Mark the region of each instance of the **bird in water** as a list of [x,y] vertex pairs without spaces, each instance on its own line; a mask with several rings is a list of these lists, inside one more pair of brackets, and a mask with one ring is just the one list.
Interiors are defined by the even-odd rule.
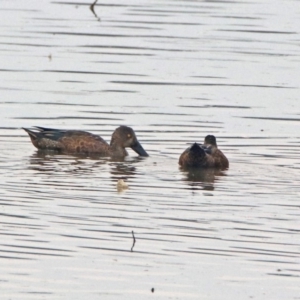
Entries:
[[221,150],[218,149],[215,136],[211,135],[207,135],[202,145],[195,143],[190,147],[185,150],[181,155],[179,159],[179,165],[185,168],[217,168],[223,170],[229,168],[229,162],[228,160]]
[[125,126],[118,127],[113,133],[109,144],[102,138],[99,136],[86,131],[74,130],[64,130],[40,127],[36,126],[34,131],[23,127],[23,129],[28,133],[33,145],[38,149],[43,150],[51,150],[58,151],[62,153],[73,154],[96,154],[101,156],[124,157],[128,155],[128,154],[125,148],[132,148],[135,152],[141,156],[148,156],[147,153],[139,142],[132,128]]
[[215,162],[213,158],[210,154],[206,153],[205,149],[202,148],[199,144],[195,143],[191,146],[191,147],[187,148],[181,155],[179,159],[179,165],[185,168],[193,167],[200,168],[213,168]]

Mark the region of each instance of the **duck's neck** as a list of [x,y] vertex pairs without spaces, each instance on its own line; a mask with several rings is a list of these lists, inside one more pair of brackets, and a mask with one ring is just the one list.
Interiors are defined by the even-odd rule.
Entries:
[[116,143],[112,143],[111,142],[110,149],[112,156],[118,156],[123,157],[128,155],[128,154],[125,148],[120,145]]

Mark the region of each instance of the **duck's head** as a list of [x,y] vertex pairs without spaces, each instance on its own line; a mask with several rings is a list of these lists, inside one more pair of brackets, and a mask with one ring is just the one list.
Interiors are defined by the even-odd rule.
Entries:
[[130,147],[132,149],[138,154],[141,156],[149,156],[148,154],[143,148],[139,142],[132,128],[125,126],[119,126],[114,132],[112,136],[110,145],[112,146],[117,145],[121,146],[122,148],[126,148]]
[[207,135],[205,138],[204,142],[205,144],[209,144],[212,145],[217,146],[216,137],[213,135]]

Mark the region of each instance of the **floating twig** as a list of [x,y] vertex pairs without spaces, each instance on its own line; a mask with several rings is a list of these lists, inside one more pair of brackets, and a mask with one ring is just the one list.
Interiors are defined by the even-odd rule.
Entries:
[[131,252],[133,252],[133,250],[136,240],[134,235],[134,231],[132,231],[133,240],[133,244],[131,248]]
[[95,6],[98,0],[96,0],[90,5],[90,9],[94,15],[98,20],[99,22],[100,20],[100,19],[97,15],[94,9]]

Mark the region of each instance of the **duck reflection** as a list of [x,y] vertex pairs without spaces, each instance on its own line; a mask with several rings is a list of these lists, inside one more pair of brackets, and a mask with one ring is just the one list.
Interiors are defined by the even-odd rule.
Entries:
[[180,168],[181,171],[184,175],[183,181],[186,181],[190,186],[194,188],[196,187],[200,187],[205,190],[214,190],[214,183],[219,180],[221,176],[226,176],[226,174],[224,171],[215,169],[208,169],[190,168],[188,169]]
[[59,154],[53,151],[37,151],[29,157],[29,169],[44,173],[53,173],[57,174],[58,172],[71,173],[82,176],[83,175],[94,174],[96,173],[101,174],[108,172],[112,175],[111,177],[114,181],[121,178],[126,179],[135,176],[137,172],[135,165],[141,162],[144,159],[140,157],[118,157],[120,158],[105,157],[94,155],[75,155]]
[[137,163],[135,162],[137,161],[131,161],[130,164],[126,163],[120,163],[120,162],[112,164],[111,165],[110,173],[112,178],[120,178],[120,176],[121,176],[125,177],[121,179],[126,179],[132,177],[136,174],[136,168],[133,164]]
[[[133,178],[137,176],[137,175],[140,171],[137,170],[136,165],[144,159],[140,157],[130,157],[130,159],[126,157],[126,161],[122,162],[118,161],[119,162],[114,162],[110,164],[111,168],[110,167],[110,172],[111,176],[110,177],[112,182],[117,182],[117,189],[119,193],[123,192],[128,189],[128,182]],[[121,182],[122,184],[119,183]]]
[[37,171],[44,173],[49,173],[53,172],[57,173],[58,171],[63,170],[66,172],[71,173],[86,172],[90,173],[94,167],[105,163],[104,159],[95,161],[97,162],[92,164],[87,165],[85,162],[86,158],[94,162],[95,158],[83,156],[84,155],[70,155],[60,154],[56,152],[52,151],[38,151],[30,156],[29,160],[30,164],[29,169]]

